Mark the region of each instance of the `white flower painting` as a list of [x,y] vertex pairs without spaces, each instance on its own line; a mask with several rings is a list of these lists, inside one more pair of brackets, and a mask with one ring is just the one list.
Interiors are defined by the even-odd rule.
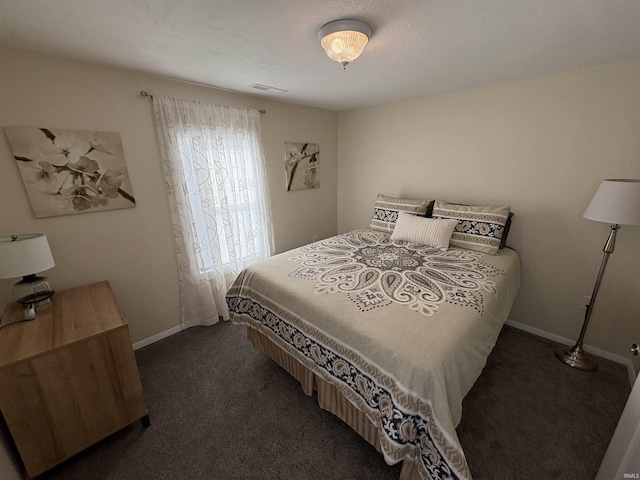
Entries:
[[96,211],[135,207],[135,202],[125,160],[120,134],[116,132],[106,132],[24,127],[4,127],[35,216],[39,218]]
[[315,188],[319,188],[320,184],[319,163],[319,144],[315,143],[303,143],[285,142],[285,165],[286,173],[287,191]]

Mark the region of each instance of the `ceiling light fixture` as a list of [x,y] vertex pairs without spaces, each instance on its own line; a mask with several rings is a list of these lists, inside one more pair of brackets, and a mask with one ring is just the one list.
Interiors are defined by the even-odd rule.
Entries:
[[318,32],[318,37],[327,55],[333,60],[341,64],[344,71],[347,65],[361,54],[368,41],[372,33],[371,27],[362,21],[350,19],[343,19],[330,22],[322,26]]

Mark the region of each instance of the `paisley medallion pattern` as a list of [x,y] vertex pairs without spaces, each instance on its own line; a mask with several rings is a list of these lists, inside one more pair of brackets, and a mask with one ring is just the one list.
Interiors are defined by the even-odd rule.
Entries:
[[316,281],[315,294],[344,293],[363,312],[397,303],[427,316],[433,315],[443,303],[472,308],[482,315],[484,311],[486,295],[497,296],[496,283],[491,279],[504,274],[501,269],[482,261],[484,253],[458,248],[450,248],[444,252],[428,246],[401,241],[391,241],[389,233],[367,230],[346,233],[301,248],[301,253],[288,259],[301,265],[290,273],[290,277]]

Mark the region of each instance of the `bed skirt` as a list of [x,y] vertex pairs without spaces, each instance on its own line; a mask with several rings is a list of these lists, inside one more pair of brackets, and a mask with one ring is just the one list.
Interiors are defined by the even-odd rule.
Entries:
[[[247,337],[255,348],[268,356],[300,382],[303,392],[311,397],[316,390],[319,407],[337,416],[374,447],[381,452],[378,430],[365,414],[359,410],[352,404],[332,385],[316,375],[311,371],[276,345],[265,336],[251,327],[247,327]],[[415,463],[405,460],[403,463],[399,480],[416,480],[420,479]]]

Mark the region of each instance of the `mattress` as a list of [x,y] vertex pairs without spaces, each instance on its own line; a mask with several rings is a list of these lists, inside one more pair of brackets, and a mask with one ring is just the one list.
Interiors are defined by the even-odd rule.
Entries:
[[509,313],[520,284],[520,264],[518,254],[507,248],[494,255],[459,248],[439,249],[402,241],[392,241],[387,233],[370,230],[355,230],[260,261],[242,272],[226,294],[231,320],[255,330],[335,391],[367,418],[375,432],[377,446],[389,465],[403,461],[412,465],[414,478],[435,479],[470,479],[471,475],[455,430],[462,416],[462,400],[480,374]]

